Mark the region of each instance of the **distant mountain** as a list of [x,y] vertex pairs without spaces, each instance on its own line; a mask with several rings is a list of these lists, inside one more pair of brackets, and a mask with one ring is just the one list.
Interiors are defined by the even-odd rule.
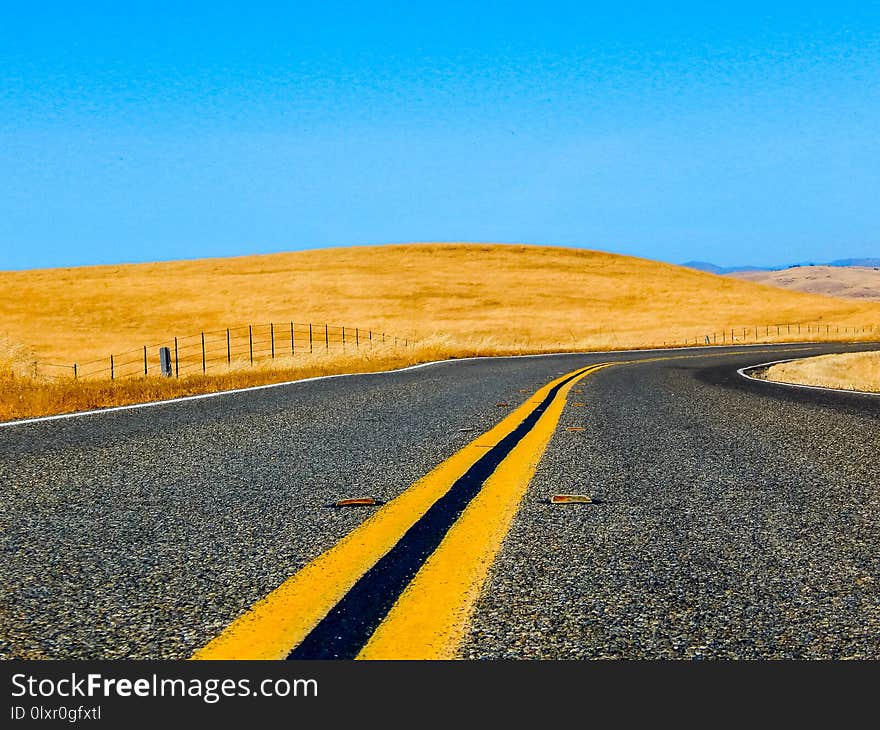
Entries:
[[833,261],[828,264],[830,266],[855,267],[868,267],[872,268],[876,267],[880,267],[880,258],[852,258],[850,259],[841,259]]
[[744,266],[724,267],[718,266],[709,262],[695,261],[690,261],[682,264],[682,266],[699,270],[719,275],[723,275],[735,272],[746,271],[766,271],[777,270],[773,267],[764,267]]
[[844,267],[864,267],[871,268],[880,267],[880,258],[850,258],[848,259],[840,259],[827,263],[801,262],[780,266],[769,266],[765,267],[753,266],[738,266],[722,267],[709,262],[699,261],[691,261],[681,264],[682,266],[718,275],[724,275],[742,272],[763,272],[782,271],[793,268],[817,266]]

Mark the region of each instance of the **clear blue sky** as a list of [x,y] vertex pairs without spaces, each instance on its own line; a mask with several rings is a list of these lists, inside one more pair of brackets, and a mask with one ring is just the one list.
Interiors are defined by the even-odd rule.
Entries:
[[880,4],[871,2],[590,3],[392,2],[185,3],[51,2],[4,4],[0,17],[0,269],[199,257],[357,244],[436,240],[530,242],[595,248],[678,262],[690,259],[759,264],[880,255]]

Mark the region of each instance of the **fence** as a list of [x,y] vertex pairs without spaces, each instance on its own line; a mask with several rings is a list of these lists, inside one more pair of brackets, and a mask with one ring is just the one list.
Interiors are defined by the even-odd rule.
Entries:
[[170,363],[170,375],[174,377],[196,373],[216,372],[237,365],[251,366],[273,360],[331,351],[359,350],[381,346],[408,347],[413,344],[413,340],[357,327],[287,322],[250,325],[202,332],[131,350],[90,361],[65,365],[39,362],[38,369],[49,368],[45,375],[78,379],[107,378],[111,380],[130,377],[158,376],[163,374],[160,353],[162,348],[169,348]]
[[[415,341],[363,328],[286,322],[244,326],[203,332],[185,337],[175,337],[168,341],[82,363],[63,364],[39,363],[37,367],[42,374],[56,377],[77,379],[98,378],[116,379],[129,377],[161,375],[160,348],[167,347],[170,354],[171,376],[176,377],[189,374],[214,372],[237,365],[250,366],[272,360],[335,350],[356,350],[384,345],[410,347]],[[662,346],[688,346],[723,345],[768,342],[799,337],[817,339],[871,333],[880,329],[874,325],[853,326],[824,323],[785,323],[721,328],[678,339],[662,341]],[[661,346],[659,338],[654,346]]]
[[842,326],[826,323],[809,324],[805,323],[775,324],[758,326],[734,327],[702,333],[692,338],[686,338],[683,343],[673,342],[664,342],[664,345],[674,345],[678,344],[691,345],[742,344],[748,342],[766,342],[776,338],[806,335],[816,337],[844,334],[862,334],[874,332],[874,325],[864,325],[860,326],[846,325]]

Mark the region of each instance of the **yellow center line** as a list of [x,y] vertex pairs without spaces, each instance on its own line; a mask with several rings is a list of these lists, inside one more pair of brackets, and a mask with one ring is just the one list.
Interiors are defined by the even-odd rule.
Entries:
[[452,658],[487,575],[562,413],[568,391],[585,376],[610,364],[595,367],[562,387],[543,415],[499,465],[407,587],[360,653],[357,659],[445,659]]
[[389,612],[360,653],[359,658],[435,658],[451,656],[492,563],[560,417],[568,393],[583,377],[614,364],[635,364],[665,360],[728,356],[732,353],[669,356],[630,361],[605,363],[572,371],[542,387],[491,429],[478,437],[381,508],[368,519],[246,611],[204,647],[193,654],[193,659],[283,659],[298,645],[372,566],[394,547],[404,535],[484,454],[508,435],[548,396],[552,389],[571,376],[578,375],[560,388],[544,413],[494,471]]
[[[555,386],[572,374],[568,374],[545,385],[496,425],[449,458],[394,499],[390,501],[332,547],[309,563],[232,622],[222,633],[193,655],[192,659],[283,659],[317,624],[357,581],[370,568],[397,543],[406,531],[477,461],[486,453],[485,448],[494,446],[515,429],[546,397]],[[584,375],[603,366],[584,368]]]

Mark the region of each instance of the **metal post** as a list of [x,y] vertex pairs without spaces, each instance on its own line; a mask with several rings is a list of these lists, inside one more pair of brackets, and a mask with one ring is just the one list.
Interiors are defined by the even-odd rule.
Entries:
[[295,354],[295,327],[293,322],[290,322],[291,346],[291,351],[292,355]]
[[250,364],[253,365],[253,338],[252,325],[249,325],[249,344],[250,360]]
[[207,372],[206,371],[206,361],[205,344],[205,340],[204,331],[201,334],[201,341],[202,361],[203,373]]
[[114,359],[112,353],[110,356],[110,368],[111,380],[113,380],[115,376],[114,367]]
[[167,347],[160,347],[159,350],[160,372],[161,376],[166,377],[171,377],[172,371],[170,349]]
[[275,357],[274,328],[274,324],[270,322],[270,332],[271,354],[271,358],[274,359]]
[[359,347],[359,331],[357,327],[356,330],[356,347]]
[[329,349],[329,341],[328,326],[325,322],[325,349]]
[[144,353],[144,375],[146,376],[148,373],[147,346],[146,348],[146,344],[143,349]]
[[77,378],[78,380],[77,363],[74,363],[73,366],[73,373],[75,381]]
[[176,336],[174,339],[175,370],[175,377],[179,379],[179,368],[178,345],[178,339]]
[[343,349],[345,346],[345,326],[342,326],[342,343]]
[[313,327],[311,323],[309,325],[309,352],[312,353],[313,351]]
[[227,347],[227,364],[231,366],[231,342],[230,331],[227,327],[226,331]]

